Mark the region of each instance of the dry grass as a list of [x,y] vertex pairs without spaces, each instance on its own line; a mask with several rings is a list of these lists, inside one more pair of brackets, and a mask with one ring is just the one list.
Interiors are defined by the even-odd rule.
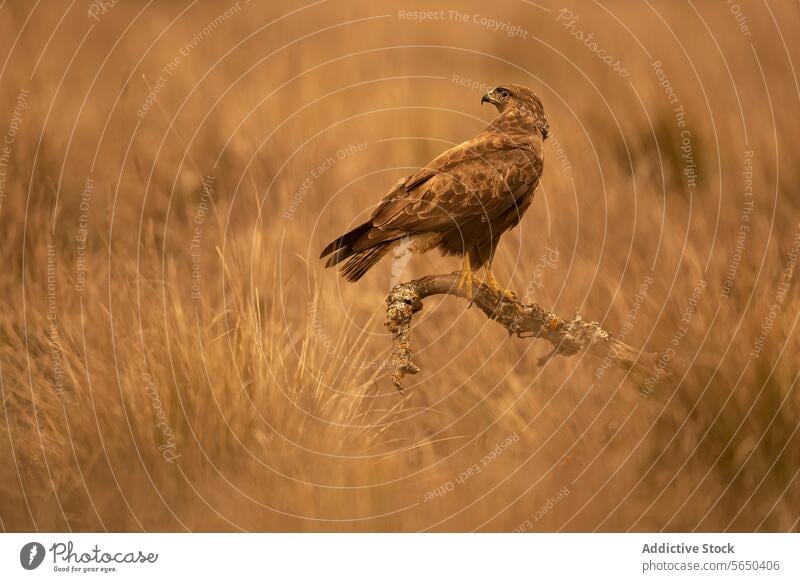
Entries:
[[[2,75],[0,133],[9,127],[20,87],[31,90],[14,143],[0,213],[3,234],[0,330],[1,425],[0,520],[6,530],[595,530],[797,530],[799,498],[798,284],[791,282],[758,358],[750,355],[775,300],[798,233],[798,166],[797,3],[740,3],[753,36],[744,36],[725,3],[574,4],[577,25],[631,71],[622,79],[555,19],[557,14],[524,2],[438,4],[408,2],[402,9],[453,9],[521,25],[529,38],[513,38],[471,22],[401,20],[389,3],[326,2],[304,9],[285,2],[244,2],[168,74],[149,113],[136,116],[164,68],[228,4],[175,2],[117,4],[93,27],[83,5],[32,9],[29,2],[10,0],[0,5],[0,45],[9,57]],[[673,381],[660,381],[646,398],[638,384],[588,356],[534,363],[548,346],[513,338],[457,299],[429,300],[412,336],[423,373],[409,382],[406,399],[393,391],[385,366],[389,345],[381,314],[392,275],[388,259],[356,286],[345,284],[316,260],[320,247],[369,210],[391,183],[440,151],[482,129],[491,113],[479,107],[480,91],[453,82],[454,75],[487,83],[521,82],[539,90],[553,127],[543,185],[522,225],[503,240],[497,274],[519,291],[566,315],[577,310],[618,332],[631,322],[625,341],[663,352],[676,337]],[[697,177],[696,188],[688,190],[680,128],[651,62],[659,59],[685,112]],[[740,261],[735,255],[745,198],[745,153],[752,149],[753,209]],[[431,256],[412,261],[406,277],[455,269],[455,262]],[[196,224],[207,175],[215,177],[208,213]],[[706,282],[685,327],[680,324],[700,280]],[[653,277],[637,315],[629,316],[646,277]],[[361,142],[367,149],[337,159],[336,151]],[[94,186],[83,210],[80,195],[89,176]],[[86,259],[86,286],[78,289],[80,256]],[[311,173],[328,157],[336,162],[316,178]],[[193,252],[201,279],[193,299]],[[84,253],[79,239],[83,213],[88,235]],[[64,372],[58,386],[53,368],[59,359]],[[723,285],[737,263],[729,295]],[[48,273],[48,244],[55,270]]]

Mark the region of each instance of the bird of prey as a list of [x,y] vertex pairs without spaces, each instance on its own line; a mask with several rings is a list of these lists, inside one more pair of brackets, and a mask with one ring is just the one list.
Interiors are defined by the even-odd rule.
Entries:
[[341,264],[340,272],[349,281],[356,282],[388,252],[404,242],[412,252],[425,252],[437,247],[444,255],[463,255],[463,260],[457,284],[471,298],[473,294],[473,270],[486,266],[485,284],[494,291],[508,295],[491,272],[492,259],[502,234],[517,225],[530,205],[543,170],[543,144],[549,128],[540,99],[527,87],[509,84],[494,88],[482,97],[481,102],[493,104],[500,112],[481,133],[441,154],[419,171],[400,180],[383,198],[369,220],[336,239],[323,249],[320,259],[327,257],[326,268]]

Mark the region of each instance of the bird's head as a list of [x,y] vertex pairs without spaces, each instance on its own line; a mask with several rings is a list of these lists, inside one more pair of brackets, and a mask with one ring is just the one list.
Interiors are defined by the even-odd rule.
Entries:
[[532,115],[537,126],[541,131],[543,138],[547,138],[549,131],[549,125],[546,119],[542,102],[532,90],[520,85],[508,84],[496,87],[485,94],[481,100],[481,104],[486,103],[493,104],[501,114],[510,111],[517,111],[524,114]]

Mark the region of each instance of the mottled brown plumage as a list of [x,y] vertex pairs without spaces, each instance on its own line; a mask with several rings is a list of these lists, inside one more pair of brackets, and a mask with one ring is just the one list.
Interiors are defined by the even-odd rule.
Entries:
[[[414,251],[424,252],[437,247],[445,254],[466,255],[462,273],[487,265],[487,282],[495,284],[489,268],[501,235],[518,224],[531,202],[543,170],[543,141],[547,136],[548,126],[540,99],[526,87],[506,85],[489,91],[481,100],[497,106],[499,115],[477,136],[444,152],[419,171],[400,180],[384,198],[369,220],[331,243],[322,251],[321,258],[327,257],[326,266],[330,267],[345,261],[340,271],[350,281],[357,281],[394,246],[407,240]],[[471,289],[471,271],[468,284]]]

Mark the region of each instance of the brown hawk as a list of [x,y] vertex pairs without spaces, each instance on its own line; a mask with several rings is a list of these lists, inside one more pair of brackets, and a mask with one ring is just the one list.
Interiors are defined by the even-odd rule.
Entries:
[[491,272],[492,259],[502,234],[517,225],[531,203],[543,170],[543,142],[548,134],[548,125],[540,99],[530,89],[516,85],[504,85],[490,91],[480,100],[495,105],[499,112],[485,130],[473,138],[444,152],[416,173],[400,180],[383,199],[369,220],[330,243],[322,252],[320,258],[327,257],[326,268],[343,262],[340,271],[348,281],[357,281],[388,252],[405,241],[413,252],[424,252],[437,247],[444,255],[464,255],[458,286],[472,296],[472,271],[486,265],[486,284],[495,291],[509,293],[502,289]]

